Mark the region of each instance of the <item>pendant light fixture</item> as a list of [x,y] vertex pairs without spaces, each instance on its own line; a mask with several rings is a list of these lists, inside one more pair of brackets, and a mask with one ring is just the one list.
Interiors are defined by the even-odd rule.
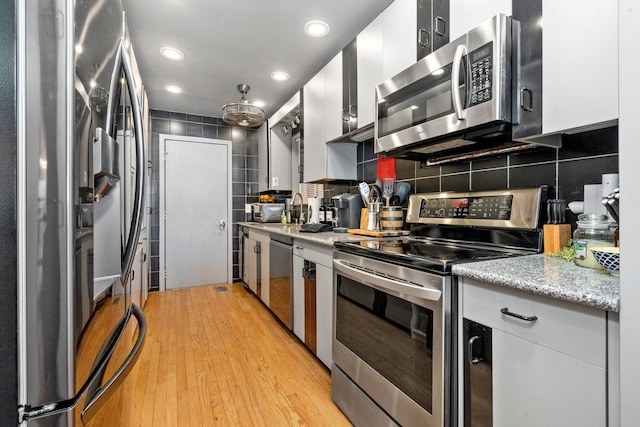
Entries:
[[246,93],[250,90],[250,86],[246,84],[241,84],[236,87],[242,95],[239,102],[227,104],[228,105],[223,106],[223,119],[227,124],[244,127],[256,127],[261,125],[265,120],[265,112],[260,108],[250,103],[245,97]]

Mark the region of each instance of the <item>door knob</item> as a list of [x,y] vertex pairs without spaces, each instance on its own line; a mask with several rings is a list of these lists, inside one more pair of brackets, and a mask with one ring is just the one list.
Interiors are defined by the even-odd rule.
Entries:
[[226,224],[225,220],[220,220],[219,224],[219,228],[220,230],[224,230],[226,228]]

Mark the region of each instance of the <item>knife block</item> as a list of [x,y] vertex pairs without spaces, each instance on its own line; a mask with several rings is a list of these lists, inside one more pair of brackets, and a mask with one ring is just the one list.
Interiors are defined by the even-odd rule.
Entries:
[[367,209],[366,207],[361,209],[360,224],[360,228],[361,230],[365,230],[367,229],[368,221],[368,207]]
[[543,224],[544,249],[544,253],[551,253],[560,251],[564,246],[565,248],[572,237],[571,232],[571,224]]

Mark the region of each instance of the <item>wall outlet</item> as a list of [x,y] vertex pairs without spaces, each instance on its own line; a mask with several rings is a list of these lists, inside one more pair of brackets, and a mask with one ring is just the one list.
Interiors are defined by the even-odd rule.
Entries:
[[278,177],[273,177],[272,180],[272,187],[274,188],[278,187]]

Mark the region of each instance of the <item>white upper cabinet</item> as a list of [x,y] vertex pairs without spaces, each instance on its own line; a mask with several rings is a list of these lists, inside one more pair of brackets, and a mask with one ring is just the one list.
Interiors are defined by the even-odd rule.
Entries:
[[369,24],[357,37],[357,84],[358,128],[373,123],[375,116],[375,87],[383,80],[382,63],[382,17],[380,14],[376,19]]
[[353,143],[326,143],[342,135],[342,53],[340,52],[304,86],[303,97],[304,143],[304,182],[312,182],[332,180],[356,180],[356,173],[357,145]]
[[290,191],[298,186],[293,184],[293,175],[297,173],[297,166],[293,167],[293,130],[292,126],[293,116],[300,108],[300,95],[297,91],[295,95],[268,119],[258,130],[259,187],[259,191],[271,190],[278,191]]
[[341,52],[324,67],[325,85],[325,141],[331,141],[343,135],[343,93],[342,54]]
[[358,128],[372,124],[375,116],[375,87],[379,84],[415,63],[417,55],[417,7],[416,0],[395,0],[373,21],[357,36]]
[[500,13],[510,16],[512,15],[512,0],[476,0],[472,1],[466,0],[450,0],[450,40],[454,40],[486,20]]
[[543,0],[543,133],[548,134],[596,124],[614,124],[618,117],[618,6],[616,1],[576,0]]
[[416,62],[417,52],[417,7],[416,0],[395,0],[380,14],[383,18],[382,41],[382,81],[394,76]]
[[291,133],[284,133],[283,127],[276,127],[270,128],[266,121],[258,130],[258,140],[259,180],[258,187],[260,192],[269,190],[280,191],[292,191],[292,166],[291,162],[292,144]]
[[[542,94],[533,100],[542,104],[542,126],[541,135],[552,135],[567,131],[575,131],[606,126],[615,124],[618,116],[618,7],[616,2],[603,2],[595,0],[541,0],[542,18],[538,24],[542,26]],[[453,40],[485,20],[499,13],[519,19],[518,14],[540,13],[535,6],[529,13],[525,4],[517,4],[516,8],[512,8],[512,0],[450,0],[450,39]],[[535,135],[531,138],[522,138],[535,140]]]

